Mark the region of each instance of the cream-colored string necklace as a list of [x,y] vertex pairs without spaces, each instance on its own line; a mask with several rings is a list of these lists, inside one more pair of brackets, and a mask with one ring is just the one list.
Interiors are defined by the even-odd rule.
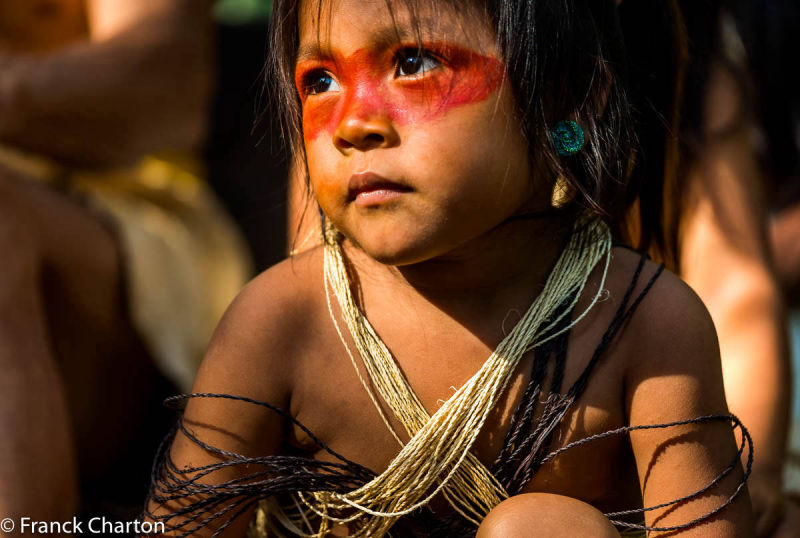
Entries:
[[[486,419],[502,394],[524,354],[558,334],[550,332],[560,319],[551,319],[554,313],[567,297],[574,297],[573,304],[577,301],[593,268],[605,256],[605,263],[601,282],[590,306],[559,333],[579,322],[596,302],[603,288],[610,258],[611,236],[606,225],[596,220],[577,222],[569,242],[556,263],[542,291],[516,326],[501,342],[477,373],[459,389],[430,417],[405,378],[396,362],[355,302],[337,232],[329,229],[324,252],[326,294],[332,319],[358,375],[385,423],[402,448],[385,471],[364,486],[347,493],[318,492],[310,494],[296,493],[295,506],[301,517],[291,517],[273,504],[271,510],[285,528],[300,536],[323,536],[334,523],[357,522],[357,531],[350,536],[383,536],[397,519],[425,505],[440,492],[459,514],[476,524],[508,494],[470,450]],[[362,374],[337,323],[330,300],[331,291],[337,300],[342,316],[352,337],[372,384],[411,437],[404,447]],[[320,523],[312,530],[309,517]],[[340,517],[349,511],[354,515]]]

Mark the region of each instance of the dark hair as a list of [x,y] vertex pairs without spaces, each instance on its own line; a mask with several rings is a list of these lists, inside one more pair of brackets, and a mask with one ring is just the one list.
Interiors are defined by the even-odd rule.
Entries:
[[[632,99],[628,91],[651,90],[646,84],[631,86],[627,69],[626,41],[616,0],[473,0],[470,5],[482,10],[492,22],[518,108],[519,119],[527,139],[532,169],[549,171],[551,180],[562,177],[573,199],[564,209],[601,216],[612,224],[619,223],[628,206],[637,196],[648,172],[663,175],[667,150],[664,134],[670,129],[675,111],[675,99],[671,92],[663,99]],[[276,84],[276,96],[284,102],[283,120],[290,147],[302,151],[299,97],[294,87],[293,71],[298,45],[298,12],[301,0],[275,0],[273,17],[271,80]],[[575,118],[586,134],[586,145],[580,152],[568,157],[559,157],[550,138],[550,129],[557,121]],[[643,4],[650,15],[643,23],[665,28],[659,35],[667,36],[673,44],[678,34],[675,0],[648,0],[640,3],[629,0],[625,3]],[[648,125],[658,143],[647,137],[648,151],[639,153],[637,142],[639,124]],[[415,14],[421,0],[384,0],[390,10],[399,2]],[[463,10],[463,2],[440,0],[449,2]],[[659,202],[651,208],[660,215],[661,206]],[[676,75],[669,84],[675,87]],[[659,88],[666,82],[659,78]]]
[[800,138],[796,133],[800,132],[800,74],[798,70],[790,67],[789,60],[800,48],[800,4],[795,0],[772,0],[768,2],[750,2],[743,0],[728,0],[724,3],[729,7],[735,19],[751,64],[754,102],[760,115],[757,119],[766,141],[763,155],[772,211],[780,211],[800,200]]
[[[752,102],[751,90],[744,59],[731,56],[731,48],[724,38],[723,26],[730,26],[726,0],[679,0],[681,19],[685,26],[685,73],[680,110],[680,120],[675,129],[680,155],[665,177],[663,187],[654,182],[641,190],[640,197],[655,205],[659,201],[651,195],[652,191],[667,192],[662,201],[663,220],[641,220],[641,230],[652,238],[651,253],[677,272],[680,268],[680,253],[685,217],[691,209],[691,171],[710,144],[741,131],[752,119],[747,104]],[[724,124],[711,126],[706,116],[710,76],[715,69],[722,69],[732,83],[732,89],[737,93],[736,108]],[[657,50],[664,47],[661,40],[655,40]],[[664,50],[656,54],[670,55]]]
[[688,57],[688,41],[679,3],[675,0],[624,0],[619,7],[620,22],[625,43],[628,74],[628,94],[638,137],[637,152],[625,198],[629,211],[620,233],[625,241],[640,250],[649,252],[654,259],[661,261],[674,271],[678,263],[678,224],[681,214],[681,186],[679,164],[680,152],[679,137],[684,78]]

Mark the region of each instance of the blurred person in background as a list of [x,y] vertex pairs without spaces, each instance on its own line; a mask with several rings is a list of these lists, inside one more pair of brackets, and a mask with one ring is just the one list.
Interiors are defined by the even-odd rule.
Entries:
[[188,388],[211,333],[226,306],[250,274],[242,240],[200,176],[195,155],[205,139],[213,84],[211,0],[4,0],[0,5],[0,261],[0,434],[0,515],[48,521],[65,520],[95,502],[113,500],[117,489],[134,488],[130,498],[140,499],[146,488],[150,442],[164,433],[153,417],[161,417],[160,397],[165,394]]
[[[710,311],[718,333],[727,401],[732,412],[740,417],[752,434],[756,449],[753,472],[748,485],[757,517],[757,536],[790,537],[800,533],[800,514],[797,503],[785,494],[783,481],[791,396],[791,364],[787,342],[785,305],[768,236],[768,191],[754,138],[757,119],[751,88],[753,79],[758,83],[757,71],[751,67],[759,59],[748,57],[733,18],[734,3],[720,0],[683,0],[681,6],[688,32],[685,90],[682,98],[669,95],[682,109],[681,124],[674,126],[682,145],[674,163],[650,163],[665,170],[663,182],[639,186],[639,200],[634,211],[640,248],[648,248],[693,287]],[[658,70],[651,65],[638,68]]]
[[[793,67],[800,49],[800,5],[794,0],[772,0],[766,3],[749,0],[732,0],[732,10],[752,67],[754,86],[754,108],[757,112],[756,135],[756,149],[765,178],[767,207],[770,219],[769,234],[775,258],[777,272],[790,313],[790,321],[793,364],[795,375],[800,369],[800,72]],[[796,502],[800,501],[800,385],[795,377],[794,396],[785,482],[786,488],[793,496]],[[795,534],[800,534],[800,517],[796,518]]]
[[[732,11],[742,35],[743,44],[751,60],[754,83],[755,108],[758,112],[757,123],[758,142],[756,146],[767,184],[767,204],[770,215],[770,235],[776,260],[777,269],[789,306],[795,311],[800,305],[800,72],[793,67],[800,49],[800,4],[794,0],[775,0],[765,3],[748,0],[731,0],[735,6]],[[800,420],[800,409],[796,405],[795,411]],[[800,479],[796,487],[800,492]]]

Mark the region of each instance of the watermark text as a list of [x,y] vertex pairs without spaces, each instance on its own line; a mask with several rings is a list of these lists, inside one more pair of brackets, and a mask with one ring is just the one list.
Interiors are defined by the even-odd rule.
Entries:
[[66,521],[40,521],[25,516],[18,519],[8,518],[0,519],[0,531],[7,533],[16,531],[20,534],[41,535],[87,535],[97,534],[110,535],[117,534],[129,536],[152,535],[164,534],[166,530],[164,522],[132,521],[119,521],[108,519],[104,517],[93,517],[84,521],[76,517]]

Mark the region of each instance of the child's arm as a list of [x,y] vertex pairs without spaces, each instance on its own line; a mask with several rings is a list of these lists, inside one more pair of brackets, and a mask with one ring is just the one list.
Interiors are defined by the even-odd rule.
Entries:
[[[723,389],[718,344],[711,319],[701,302],[687,286],[671,274],[665,274],[657,283],[630,323],[625,346],[631,361],[626,376],[626,406],[630,425],[661,424],[728,412]],[[632,432],[630,437],[637,464],[645,508],[686,496],[706,486],[737,458],[730,422],[708,422],[685,426]],[[742,480],[743,472],[738,464],[733,471],[707,492],[690,501],[645,513],[646,525],[654,527],[668,527],[688,523],[716,509],[725,503]],[[678,533],[682,536],[752,536],[754,524],[746,489],[727,507],[705,522]]]
[[[243,396],[269,403],[284,410],[288,409],[293,361],[297,351],[292,348],[299,317],[296,297],[282,277],[283,268],[279,266],[267,272],[248,285],[229,308],[215,333],[194,385],[193,393],[210,393]],[[284,422],[280,415],[262,407],[240,401],[220,399],[195,398],[188,400],[182,423],[200,440],[208,445],[250,458],[276,454],[283,440]],[[220,463],[226,459],[204,449],[178,431],[171,448],[170,457],[177,468],[196,467]],[[203,483],[214,484],[249,476],[264,469],[257,465],[238,464],[211,473],[199,480]],[[148,509],[155,516],[175,513],[180,507],[204,499],[204,495],[195,495],[160,506],[150,498]],[[254,504],[238,517],[222,536],[243,536],[255,510]],[[211,536],[238,508],[190,535],[195,536]],[[193,511],[182,517],[171,517],[166,526],[180,524],[198,512]],[[213,510],[203,510],[198,522],[231,502],[227,501]],[[192,478],[192,474],[183,473],[183,480]],[[190,524],[183,531],[194,528],[196,524]]]

